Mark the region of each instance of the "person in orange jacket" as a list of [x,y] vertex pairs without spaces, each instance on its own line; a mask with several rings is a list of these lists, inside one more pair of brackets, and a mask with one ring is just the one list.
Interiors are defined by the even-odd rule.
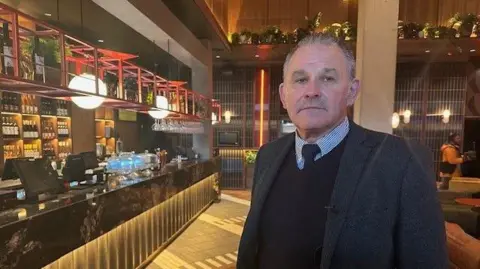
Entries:
[[442,157],[442,161],[440,165],[440,171],[439,175],[441,180],[440,189],[449,189],[449,182],[452,177],[461,177],[462,173],[460,168],[460,164],[462,164],[466,161],[466,157],[461,155],[460,151],[461,137],[458,133],[453,133],[448,136],[448,141],[442,145],[441,149]]

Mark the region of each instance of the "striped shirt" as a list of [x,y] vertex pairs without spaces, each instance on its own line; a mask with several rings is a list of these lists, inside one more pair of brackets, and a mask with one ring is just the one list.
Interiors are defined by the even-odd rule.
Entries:
[[[344,121],[327,134],[318,139],[315,143],[320,147],[321,152],[315,157],[315,161],[319,159],[327,154],[337,146],[341,143],[341,141],[345,138],[349,131],[349,122],[347,118],[345,118]],[[299,136],[297,132],[295,132],[295,148],[297,164],[298,168],[302,170],[304,166],[304,159],[302,155],[302,149],[304,145],[308,143]]]

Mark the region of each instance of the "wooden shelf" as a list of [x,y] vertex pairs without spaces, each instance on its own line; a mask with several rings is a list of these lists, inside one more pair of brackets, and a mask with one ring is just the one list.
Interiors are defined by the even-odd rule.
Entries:
[[[96,143],[100,144],[105,145],[107,153],[108,154],[115,152],[116,143],[115,134],[114,110],[110,108],[106,108],[102,107],[95,110],[95,129]],[[106,137],[108,131],[109,133],[109,137]]]
[[[14,112],[1,112],[2,117],[13,117],[19,128],[19,137],[7,137],[1,136],[0,139],[3,139],[4,150],[3,155],[3,161],[8,157],[40,157],[45,156],[45,147],[52,147],[55,159],[60,159],[65,158],[67,154],[72,152],[71,125],[70,106],[69,102],[67,105],[68,116],[44,115],[40,114],[40,98],[21,96],[19,99],[23,102],[20,106],[23,111],[28,110],[34,111],[36,106],[38,114]],[[26,121],[36,126],[39,137],[27,137],[25,127]],[[65,135],[60,135],[58,129],[59,123],[65,123],[69,133]],[[44,129],[46,124],[49,124],[54,135],[51,137],[44,137]],[[17,156],[6,155],[5,151],[6,147],[18,152]],[[21,105],[26,101],[31,107]],[[52,99],[53,104],[57,104],[57,100]],[[3,165],[0,162],[0,171]],[[54,106],[53,110],[58,110]],[[39,152],[36,155],[35,151]]]

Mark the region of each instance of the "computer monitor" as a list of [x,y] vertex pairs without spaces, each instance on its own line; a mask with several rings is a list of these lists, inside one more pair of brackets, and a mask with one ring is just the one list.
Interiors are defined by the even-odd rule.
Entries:
[[82,155],[69,155],[66,159],[65,167],[64,167],[62,172],[64,180],[71,182],[76,181],[80,182],[84,181],[85,177],[85,163],[83,158]]
[[7,180],[12,180],[19,179],[18,173],[17,173],[13,164],[14,161],[19,160],[27,160],[32,158],[22,157],[21,158],[7,159],[5,162],[4,168],[1,179],[2,181]]
[[38,195],[43,194],[56,194],[64,191],[65,190],[62,184],[58,179],[58,174],[53,168],[48,160],[44,159],[32,159],[20,160],[16,159],[13,164],[18,174],[26,193],[27,199],[38,200]]
[[85,167],[85,169],[94,169],[100,166],[99,165],[95,152],[91,151],[92,152],[86,152],[80,153],[83,159]]

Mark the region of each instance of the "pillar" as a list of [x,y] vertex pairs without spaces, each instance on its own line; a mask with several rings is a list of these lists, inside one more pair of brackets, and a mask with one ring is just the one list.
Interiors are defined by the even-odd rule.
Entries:
[[[208,59],[210,59],[206,65],[202,64],[199,62],[192,64],[192,89],[196,91],[209,98],[213,98],[213,65],[212,50],[210,41],[206,40],[202,40],[202,42],[207,48],[209,55]],[[210,119],[211,111],[209,109],[208,119],[203,122],[205,132],[202,134],[193,134],[193,147],[197,153],[199,153],[201,158],[204,159],[209,158],[213,156],[213,132],[212,123]],[[219,114],[218,117],[222,117]]]
[[397,28],[399,12],[399,0],[358,0],[358,27],[356,53],[357,65],[357,78],[360,79],[361,85],[360,93],[354,107],[354,121],[364,127],[374,130],[388,133],[392,133],[391,118],[393,113],[394,103],[395,81],[397,54]]

